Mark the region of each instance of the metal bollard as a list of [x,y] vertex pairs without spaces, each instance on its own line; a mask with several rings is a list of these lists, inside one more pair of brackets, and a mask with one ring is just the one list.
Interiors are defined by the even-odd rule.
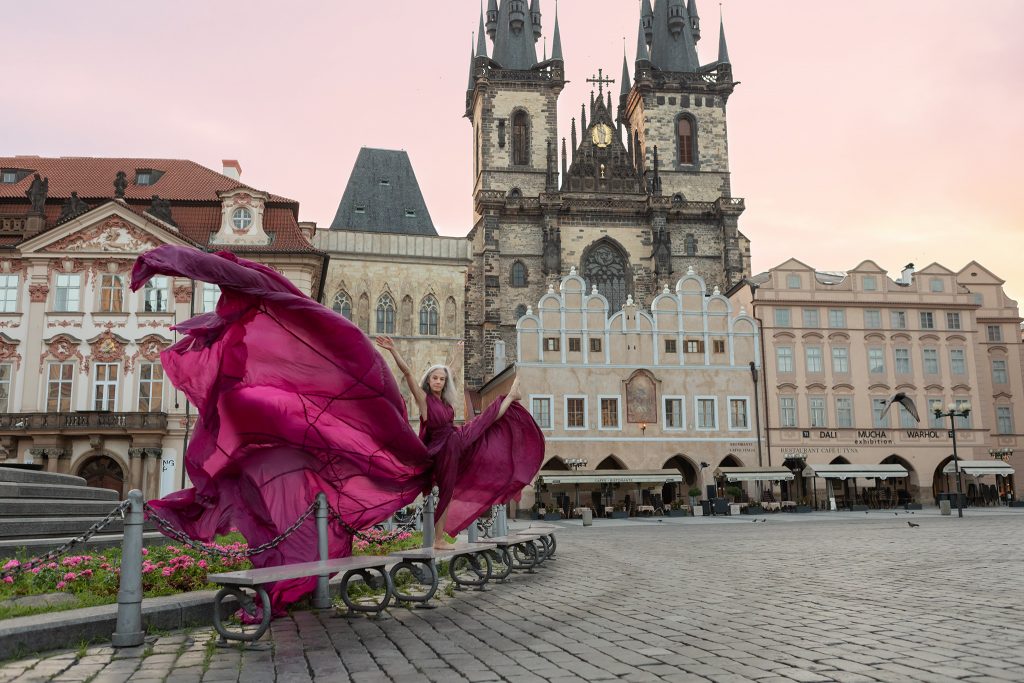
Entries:
[[111,638],[113,647],[135,647],[143,644],[145,634],[142,627],[142,557],[144,517],[143,508],[143,495],[140,490],[134,489],[128,493],[129,506],[123,526],[123,540],[116,624],[116,629]]
[[504,504],[496,506],[494,528],[494,535],[497,537],[506,537],[508,533],[507,513],[506,506]]
[[[316,516],[319,559],[324,562],[329,559],[328,528],[328,507],[326,493],[320,492],[317,496],[317,507]],[[331,605],[329,586],[329,575],[319,575],[317,579],[317,583],[312,606],[317,609],[328,609]]]
[[394,515],[392,515],[386,520],[385,525],[385,530],[389,533],[393,532],[395,528]]
[[439,489],[435,486],[425,498],[423,506],[423,539],[422,548],[432,548],[434,544],[434,513]]
[[467,530],[468,542],[473,543],[478,542],[479,538],[478,520],[474,519],[470,524]]

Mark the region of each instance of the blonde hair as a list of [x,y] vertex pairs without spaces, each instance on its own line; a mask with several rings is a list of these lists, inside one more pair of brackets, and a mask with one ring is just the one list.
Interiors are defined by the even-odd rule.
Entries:
[[458,399],[458,395],[457,390],[451,369],[447,366],[442,364],[438,364],[430,366],[422,377],[420,384],[421,387],[428,396],[432,393],[429,384],[429,378],[436,370],[443,370],[446,378],[445,384],[441,392],[441,399],[449,405],[454,407]]

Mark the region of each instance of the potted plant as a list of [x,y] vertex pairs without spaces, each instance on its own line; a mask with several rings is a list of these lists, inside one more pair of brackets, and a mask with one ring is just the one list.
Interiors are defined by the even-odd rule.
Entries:
[[615,507],[610,516],[614,519],[624,519],[628,518],[628,512],[623,504],[615,505]]
[[687,511],[683,509],[684,505],[679,499],[671,504],[670,508],[667,510],[668,516],[673,517],[682,517],[687,515]]
[[695,485],[690,487],[688,491],[688,495],[691,509],[695,509],[699,504],[699,499],[702,494],[702,491],[700,486]]

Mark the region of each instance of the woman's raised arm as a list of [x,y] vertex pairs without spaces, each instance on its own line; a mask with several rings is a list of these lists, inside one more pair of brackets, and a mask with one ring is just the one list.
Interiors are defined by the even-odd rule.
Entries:
[[398,350],[393,339],[388,336],[378,336],[374,339],[377,346],[390,352],[404,378],[417,405],[421,419],[426,419],[427,413],[427,408],[426,395],[422,388],[415,380],[408,365]]

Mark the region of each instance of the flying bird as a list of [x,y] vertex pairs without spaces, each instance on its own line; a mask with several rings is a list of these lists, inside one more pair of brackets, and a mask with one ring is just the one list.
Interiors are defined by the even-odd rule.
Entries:
[[908,526],[911,528],[915,528],[920,526],[920,524],[909,521],[907,521]]
[[881,415],[883,419],[886,417],[891,406],[895,403],[901,404],[908,413],[913,417],[916,422],[920,423],[920,418],[915,404],[912,398],[908,397],[905,392],[896,392],[891,398],[886,400],[884,408]]

